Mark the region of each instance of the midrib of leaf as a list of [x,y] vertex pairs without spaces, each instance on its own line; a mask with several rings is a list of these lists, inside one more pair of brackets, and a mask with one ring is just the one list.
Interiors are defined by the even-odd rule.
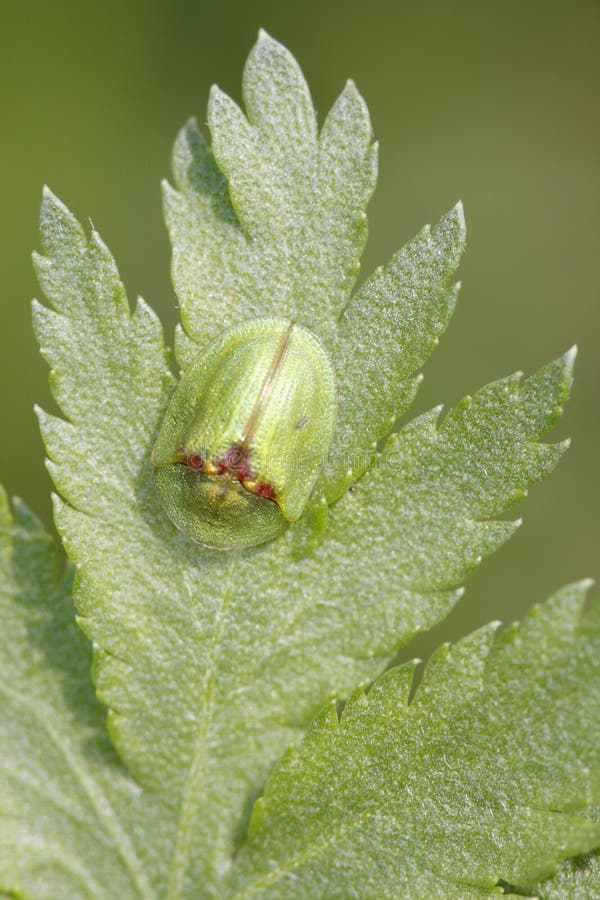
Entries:
[[215,617],[215,626],[210,643],[204,680],[200,716],[200,723],[193,751],[189,775],[183,792],[175,845],[168,883],[167,900],[179,900],[183,895],[185,876],[189,866],[194,830],[194,821],[196,820],[206,779],[207,762],[208,758],[207,749],[214,720],[214,687],[218,669],[218,657],[221,640],[226,626],[229,609],[233,593],[231,585],[231,563],[227,571],[229,585],[223,592],[222,601]]
[[143,867],[128,836],[121,826],[108,799],[90,774],[70,750],[68,743],[41,712],[37,706],[24,694],[9,687],[4,681],[0,681],[0,688],[9,696],[17,700],[39,723],[64,758],[68,768],[73,774],[80,785],[108,835],[115,846],[142,898],[146,900],[155,900],[156,896],[144,873]]

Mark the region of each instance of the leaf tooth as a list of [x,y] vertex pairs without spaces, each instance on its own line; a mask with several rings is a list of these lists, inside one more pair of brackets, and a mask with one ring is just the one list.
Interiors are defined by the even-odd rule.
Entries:
[[439,247],[442,254],[447,254],[453,261],[455,270],[466,245],[466,223],[462,201],[458,201],[455,206],[442,216],[439,221],[433,228],[431,233],[432,239]]
[[580,591],[583,593],[589,592],[596,584],[595,579],[588,577],[573,583],[570,587],[571,590]]
[[389,706],[389,697],[393,698],[395,708],[407,707],[415,684],[415,675],[417,668],[423,663],[420,658],[416,657],[406,662],[392,667],[379,676],[371,686],[367,695],[368,702],[372,704],[387,700]]
[[344,154],[347,158],[354,157],[355,161],[366,159],[372,143],[372,127],[367,106],[363,98],[357,89],[353,81],[349,79],[327,115],[319,137],[319,142],[321,149],[326,156]]
[[40,226],[42,247],[46,255],[63,257],[67,254],[79,253],[85,248],[86,242],[85,232],[76,218],[68,209],[64,203],[52,192],[48,186],[44,185],[42,195],[42,200],[40,218]]
[[208,123],[214,138],[213,130],[219,129],[220,133],[227,125],[231,131],[238,131],[242,133],[249,133],[252,127],[238,104],[215,83],[210,88],[208,108]]
[[161,180],[161,188],[163,200],[163,206],[168,227],[170,225],[171,209],[180,209],[183,204],[183,199],[180,191],[177,187],[173,187],[166,178]]
[[36,298],[32,302],[32,320],[34,332],[39,345],[40,354],[51,366],[64,357],[64,352],[60,344],[59,336],[70,332],[70,324],[65,315],[40,303]]
[[[336,698],[332,698],[329,702],[317,716],[314,720],[313,725],[317,730],[322,729],[328,731],[334,730],[335,731],[339,730],[340,722],[338,711],[338,702]],[[358,688],[357,694],[363,689]]]
[[210,94],[208,114],[208,122],[212,137],[212,147],[217,164],[229,183],[229,193],[238,216],[244,226],[246,217],[256,215],[256,210],[248,209],[248,186],[250,182],[257,188],[255,167],[256,159],[256,146],[254,130],[237,104],[214,84]]
[[571,370],[574,368],[574,364],[578,353],[578,348],[577,344],[573,344],[565,353],[563,357],[566,367]]
[[[537,632],[541,629],[559,634],[564,637],[566,631],[574,633],[579,626],[582,616],[586,601],[586,594],[590,586],[590,579],[585,579],[566,586],[557,592],[547,602],[535,604],[529,611],[520,626],[521,631],[523,636],[529,638],[530,632]],[[556,634],[551,640],[556,641]]]
[[249,54],[243,73],[242,86],[244,100],[249,122],[257,128],[265,139],[283,147],[291,141],[293,146],[305,148],[316,145],[317,125],[312,101],[306,80],[296,60],[288,49],[261,30],[257,41]]
[[266,817],[267,809],[267,803],[264,796],[259,796],[254,803],[248,825],[248,836],[250,837],[256,833],[261,828]]
[[556,423],[560,417],[564,406],[570,394],[573,380],[573,367],[576,356],[576,348],[572,347],[566,353],[544,366],[527,379],[522,386],[521,390],[523,399],[531,410],[529,418],[532,427],[538,430],[546,431]]
[[206,151],[206,144],[195,117],[190,117],[179,131],[175,140],[172,153],[172,169],[175,186],[182,191],[191,181],[196,157]]
[[67,441],[70,445],[75,446],[77,441],[77,430],[74,425],[62,417],[53,415],[47,412],[37,404],[34,404],[34,411],[38,419],[41,435],[48,455],[53,462],[57,462],[60,454],[60,449]]

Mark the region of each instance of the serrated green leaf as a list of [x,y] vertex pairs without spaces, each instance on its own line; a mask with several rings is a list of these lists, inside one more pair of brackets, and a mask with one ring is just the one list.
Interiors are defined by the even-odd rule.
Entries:
[[16,503],[14,522],[4,493],[0,487],[0,614],[2,622],[0,701],[0,889],[28,899],[135,897],[150,899],[155,897],[151,861],[145,856],[152,851],[152,827],[148,828],[143,845],[136,842],[136,823],[149,810],[143,806],[139,787],[124,773],[106,736],[104,710],[95,698],[89,682],[90,647],[73,622],[70,569],[61,575],[57,550],[36,519],[20,503]]
[[600,826],[576,814],[600,797],[600,617],[597,611],[580,623],[585,585],[567,588],[494,641],[494,626],[485,628],[451,647],[442,647],[430,661],[412,701],[413,665],[392,669],[376,681],[367,695],[359,691],[348,701],[339,719],[334,703],[318,718],[302,743],[285,755],[270,777],[252,816],[247,844],[240,851],[232,874],[231,895],[237,899],[320,896],[373,898],[400,897],[478,897],[495,893],[499,880],[521,889],[531,888],[567,857],[600,845]]
[[[486,388],[438,424],[439,410],[418,419],[389,440],[369,472],[328,510],[317,495],[308,516],[282,538],[252,552],[222,554],[205,551],[178,535],[159,507],[152,486],[150,451],[173,386],[158,321],[142,301],[131,314],[112,258],[96,234],[88,241],[67,209],[47,192],[42,208],[43,254],[37,261],[43,288],[55,310],[36,305],[34,313],[40,345],[51,366],[51,387],[69,421],[39,413],[51,474],[64,500],[56,503],[56,522],[77,571],[75,598],[84,631],[94,643],[94,676],[99,697],[109,707],[109,726],[116,748],[141,784],[161,798],[160,819],[165,834],[161,858],[170,900],[187,896],[222,896],[222,877],[243,830],[249,807],[273,763],[333,692],[346,697],[358,682],[375,678],[399,646],[446,615],[458,599],[463,577],[512,533],[514,523],[491,520],[553,466],[562,450],[537,443],[564,401],[572,376],[569,356],[523,384],[511,378]],[[233,319],[286,308],[257,306],[268,293],[255,290],[256,272],[270,285],[289,276],[289,262],[260,204],[284,204],[275,228],[295,206],[301,178],[288,134],[299,128],[299,145],[309,146],[313,133],[296,65],[276,42],[261,38],[246,78],[252,98],[248,121],[219,95],[222,119],[213,111],[213,134],[220,164],[240,178],[232,191],[237,207],[234,215],[223,175],[191,129],[176,150],[179,192],[167,191],[167,208],[175,244],[174,267],[186,330],[193,341],[202,342],[229,321],[214,305],[226,281],[234,287]],[[348,309],[344,321],[358,323],[372,300],[382,330],[386,317],[420,318],[423,331],[406,329],[381,347],[401,392],[411,394],[411,372],[420,365],[450,313],[455,289],[448,286],[464,238],[460,211],[455,210],[432,235],[425,231]],[[306,286],[301,315],[335,349],[333,324],[347,299],[350,258],[362,240],[347,226],[366,197],[363,166],[370,157],[370,130],[356,95],[350,87],[319,135],[331,157],[327,175],[349,168],[349,194],[332,226],[346,280],[319,261],[322,293],[317,293],[309,254],[293,277]],[[270,147],[272,167],[244,173],[251,160],[238,134]],[[272,133],[283,82],[292,94],[280,144]],[[345,420],[366,420],[361,405],[353,403],[346,380]],[[336,366],[351,354],[350,327],[342,326]],[[402,402],[390,395],[375,403],[377,421],[384,422],[384,405]],[[330,187],[320,214],[323,225],[335,187]],[[258,229],[250,251],[246,245],[249,228]],[[316,211],[305,203],[309,231]],[[387,425],[368,433],[384,436]]]
[[[165,211],[173,245],[173,275],[185,330],[197,349],[228,325],[256,315],[278,315],[295,319],[326,338],[348,299],[359,270],[359,260],[367,236],[364,210],[376,182],[376,155],[367,108],[353,84],[349,81],[318,134],[309,92],[298,65],[287,49],[262,32],[247,62],[243,82],[246,116],[230,98],[214,87],[208,113],[213,148],[208,149],[193,122],[186,125],[176,144],[173,163],[176,190],[165,184]],[[178,342],[179,360],[185,366],[194,350],[183,339]]]
[[465,243],[465,225],[462,205],[458,205],[444,217],[433,231],[428,226],[393,258],[389,265],[373,274],[351,300],[340,320],[333,341],[333,354],[338,374],[339,424],[325,474],[325,488],[329,501],[336,500],[347,486],[361,476],[373,459],[379,441],[390,433],[397,419],[407,410],[415,396],[419,381],[415,374],[431,353],[447,326],[454,309],[459,286],[449,284],[457,268]]

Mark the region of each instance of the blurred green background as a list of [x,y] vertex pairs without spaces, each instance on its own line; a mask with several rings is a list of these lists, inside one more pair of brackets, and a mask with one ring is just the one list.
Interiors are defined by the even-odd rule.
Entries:
[[600,6],[596,0],[509,2],[317,2],[168,2],[83,4],[71,2],[10,4],[3,9],[0,89],[3,109],[1,241],[3,261],[0,364],[3,389],[0,476],[10,493],[19,494],[50,524],[49,482],[32,407],[35,401],[51,409],[45,367],[36,352],[30,326],[29,300],[37,291],[28,255],[37,245],[37,217],[42,183],[47,182],[81,219],[91,218],[116,257],[131,300],[141,293],[162,315],[170,341],[177,314],[169,276],[169,247],[161,216],[159,180],[169,173],[170,147],[178,129],[191,113],[204,122],[208,88],[215,80],[238,100],[242,66],[260,25],[288,46],[301,62],[321,118],[350,75],[366,98],[381,148],[380,182],[370,209],[370,239],[363,272],[389,257],[398,246],[462,197],[470,230],[459,309],[448,333],[428,366],[416,412],[443,401],[447,406],[484,383],[520,368],[528,373],[577,342],[580,348],[574,396],[554,437],[573,435],[573,446],[557,472],[514,511],[526,519],[520,532],[470,579],[462,605],[430,640],[455,636],[494,617],[508,621],[567,581],[598,573],[598,477],[598,283],[600,183]]

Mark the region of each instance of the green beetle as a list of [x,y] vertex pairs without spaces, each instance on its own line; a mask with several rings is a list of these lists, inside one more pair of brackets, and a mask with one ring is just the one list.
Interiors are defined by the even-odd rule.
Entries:
[[272,539],[300,517],[308,502],[331,444],[336,414],[336,381],[331,361],[318,339],[307,329],[285,318],[258,318],[226,330],[200,353],[180,382],[169,405],[151,456],[157,488],[163,508],[176,527],[192,540],[212,549],[241,549]]

